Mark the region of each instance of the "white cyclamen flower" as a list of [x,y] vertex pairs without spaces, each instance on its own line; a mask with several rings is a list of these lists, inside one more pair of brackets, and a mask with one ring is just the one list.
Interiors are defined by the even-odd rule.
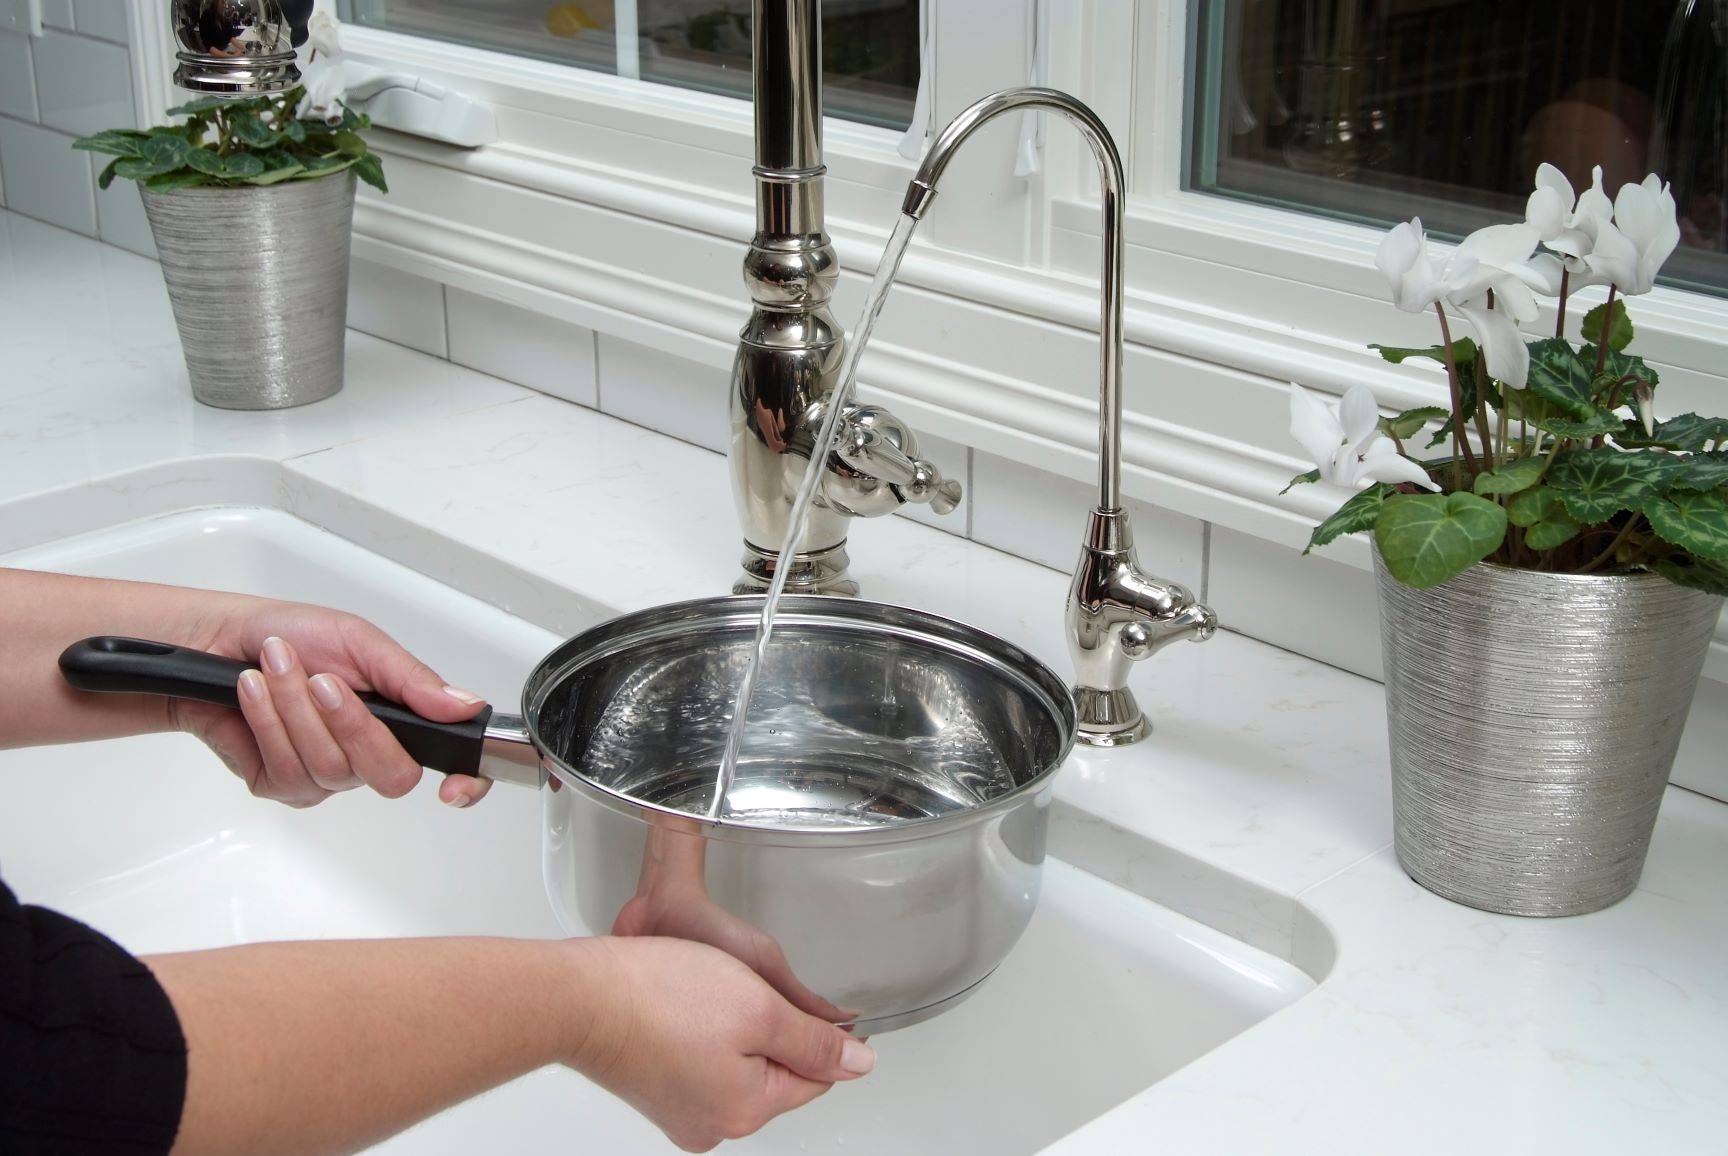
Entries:
[[1641,184],[1624,184],[1615,199],[1613,223],[1600,228],[1595,249],[1585,261],[1600,280],[1610,283],[1623,295],[1639,295],[1651,291],[1661,267],[1679,244],[1681,233],[1677,221],[1677,207],[1670,187],[1655,174],[1649,174]]
[[1355,491],[1373,482],[1399,483],[1407,481],[1431,490],[1439,490],[1419,464],[1401,455],[1379,427],[1379,413],[1372,393],[1365,384],[1352,387],[1337,405],[1329,405],[1292,381],[1290,389],[1291,434],[1315,463],[1324,482]]
[[[1422,312],[1437,305],[1447,306],[1464,318],[1475,333],[1490,372],[1510,388],[1523,389],[1528,377],[1528,354],[1517,324],[1534,319],[1539,311],[1530,286],[1528,266],[1539,237],[1538,230],[1529,224],[1494,225],[1474,232],[1438,262],[1430,256],[1420,218],[1395,226],[1382,240],[1375,262],[1390,285],[1394,304],[1407,312]],[[1494,308],[1489,305],[1488,292],[1494,292]]]
[[340,39],[340,23],[330,11],[321,8],[313,14],[309,21],[307,46],[315,56],[323,58],[339,58],[342,54]]
[[340,103],[345,94],[342,64],[334,60],[314,66],[304,78],[305,93],[295,113],[297,120],[321,120],[332,124],[341,121],[343,110]]

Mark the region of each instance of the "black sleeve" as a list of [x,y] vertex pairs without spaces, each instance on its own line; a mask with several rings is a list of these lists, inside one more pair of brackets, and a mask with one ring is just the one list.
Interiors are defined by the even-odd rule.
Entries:
[[101,934],[59,913],[19,904],[11,891],[0,881],[0,1151],[12,1156],[136,1156],[169,1152],[178,1130],[186,1087],[186,1046],[176,1013],[165,993],[146,966]]

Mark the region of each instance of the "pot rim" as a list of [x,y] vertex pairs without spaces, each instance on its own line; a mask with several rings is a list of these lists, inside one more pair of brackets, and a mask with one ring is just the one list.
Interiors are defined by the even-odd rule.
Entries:
[[[350,169],[344,169],[337,172],[309,178],[283,181],[272,185],[204,185],[190,186],[163,191],[151,190],[141,181],[136,182],[141,197],[162,200],[177,198],[191,199],[198,197],[224,197],[232,195],[287,195],[296,191],[308,195],[327,186],[327,182],[355,187],[358,180]],[[337,178],[347,177],[345,182]]]
[[[1478,571],[1501,575],[1518,576],[1515,580],[1552,581],[1577,585],[1622,583],[1629,585],[1644,585],[1655,583],[1707,597],[1722,597],[1674,582],[1652,571],[1642,570],[1626,570],[1587,574],[1540,571],[1484,560],[1473,564],[1441,585],[1446,585]],[[1396,579],[1385,566],[1378,544],[1369,539],[1376,572],[1403,588],[1420,593],[1424,589],[1410,586]]]
[[535,666],[523,686],[522,721],[542,763],[558,782],[603,805],[654,826],[733,841],[792,846],[884,844],[928,838],[1000,815],[1046,792],[1073,749],[1077,722],[1072,696],[1065,682],[1038,658],[1006,640],[955,619],[888,603],[818,595],[787,595],[780,600],[777,625],[829,621],[870,627],[938,643],[941,648],[982,662],[1031,691],[1061,728],[1062,741],[1056,754],[1024,782],[978,806],[953,813],[870,827],[843,828],[760,825],[729,818],[714,818],[644,801],[594,781],[554,754],[540,740],[538,713],[548,695],[581,668],[615,655],[624,646],[649,638],[756,623],[765,595],[720,595],[661,605],[611,619],[558,645]]

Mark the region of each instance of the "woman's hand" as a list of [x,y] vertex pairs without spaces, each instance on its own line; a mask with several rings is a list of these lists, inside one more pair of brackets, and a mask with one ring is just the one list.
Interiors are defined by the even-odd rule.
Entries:
[[[373,624],[353,615],[305,604],[245,599],[228,608],[203,648],[257,665],[239,680],[241,712],[175,699],[169,709],[173,725],[202,739],[255,794],[299,807],[314,805],[332,794],[364,784],[392,799],[410,792],[424,772],[356,697],[356,691],[374,691],[438,722],[457,722],[473,717],[484,705],[477,695],[452,687]],[[440,798],[449,805],[464,807],[483,797],[490,783],[476,777],[451,775],[440,784]]]
[[859,1078],[875,1066],[874,1050],[837,1026],[797,1010],[743,963],[710,946],[669,938],[602,938],[583,942],[580,949],[604,954],[613,966],[596,968],[591,1027],[581,1048],[566,1062],[649,1117],[680,1148],[698,1153],[753,1133],[778,1115],[808,1103],[837,1082]]

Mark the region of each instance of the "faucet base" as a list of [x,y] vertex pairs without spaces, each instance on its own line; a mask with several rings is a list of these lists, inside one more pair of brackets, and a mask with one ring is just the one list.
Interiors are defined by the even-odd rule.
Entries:
[[[834,546],[818,551],[796,554],[785,587],[785,593],[814,594],[854,597],[860,593],[859,583],[849,577],[849,557],[843,540]],[[746,541],[742,558],[743,574],[733,585],[733,594],[754,594],[767,592],[781,558],[777,551],[765,550]]]
[[1147,736],[1152,727],[1139,707],[1131,690],[1125,687],[1114,690],[1078,686],[1073,689],[1078,721],[1077,740],[1084,745],[1101,748],[1111,748],[1129,745]]

